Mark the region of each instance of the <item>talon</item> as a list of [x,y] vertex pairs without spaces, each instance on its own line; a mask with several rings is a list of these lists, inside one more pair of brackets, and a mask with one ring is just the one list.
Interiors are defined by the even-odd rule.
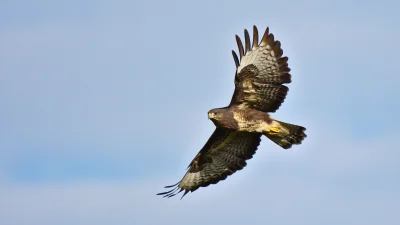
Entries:
[[275,127],[271,127],[269,132],[271,136],[272,135],[275,135],[279,133],[281,131],[279,129]]

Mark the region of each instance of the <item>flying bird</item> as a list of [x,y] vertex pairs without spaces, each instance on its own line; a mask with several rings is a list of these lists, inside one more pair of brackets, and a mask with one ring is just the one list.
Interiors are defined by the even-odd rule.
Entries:
[[304,127],[276,120],[268,114],[276,111],[282,104],[289,89],[283,84],[291,82],[290,68],[288,66],[288,57],[282,57],[283,52],[281,48],[281,44],[267,28],[260,42],[257,27],[253,26],[253,40],[251,45],[248,31],[244,30],[245,46],[236,34],[239,56],[232,50],[236,70],[234,82],[235,88],[230,104],[226,107],[213,109],[208,112],[208,117],[217,127],[204,146],[189,164],[187,172],[177,184],[164,187],[173,189],[159,194],[169,198],[183,191],[182,199],[189,192],[193,192],[199,188],[218,183],[237,171],[244,168],[247,160],[253,157],[261,141],[261,136],[264,135],[278,145],[285,149],[291,148],[293,144],[300,144],[306,136]]

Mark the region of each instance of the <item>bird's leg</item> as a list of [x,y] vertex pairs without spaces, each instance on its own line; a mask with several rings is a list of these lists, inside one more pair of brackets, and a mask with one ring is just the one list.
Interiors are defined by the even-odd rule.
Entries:
[[274,136],[280,133],[280,132],[279,128],[275,127],[270,127],[270,129],[268,133],[270,135],[274,135]]

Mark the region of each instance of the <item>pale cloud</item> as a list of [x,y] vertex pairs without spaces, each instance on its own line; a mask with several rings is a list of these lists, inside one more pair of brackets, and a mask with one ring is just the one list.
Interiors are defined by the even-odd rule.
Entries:
[[[163,199],[155,194],[163,190],[163,186],[177,181],[184,173],[184,166],[193,156],[188,156],[182,163],[174,164],[174,169],[162,169],[152,178],[137,178],[132,181],[122,180],[107,181],[103,180],[87,180],[64,182],[56,182],[25,186],[12,182],[3,182],[0,189],[0,207],[1,217],[4,224],[91,224],[184,224],[189,220],[194,224],[203,224],[211,219],[216,223],[241,224],[245,222],[255,224],[263,224],[267,222],[275,224],[366,224],[397,224],[399,220],[396,213],[400,208],[399,183],[396,170],[399,155],[395,143],[391,142],[397,135],[373,139],[363,142],[355,141],[345,137],[337,131],[322,134],[312,131],[304,144],[285,151],[264,140],[254,158],[248,161],[248,166],[222,182],[199,190],[186,196],[181,202],[178,197],[170,199]],[[150,168],[146,165],[142,170]]]
[[186,224],[188,220],[193,224],[203,224],[211,220],[215,223],[241,224],[245,223],[260,224],[270,223],[277,224],[342,224],[397,224],[399,220],[396,214],[400,208],[399,202],[400,198],[395,188],[376,190],[364,189],[362,184],[353,186],[359,190],[354,191],[349,186],[343,185],[335,187],[325,180],[304,179],[304,175],[296,177],[283,173],[274,175],[270,172],[265,171],[256,177],[242,177],[238,179],[229,179],[220,184],[199,190],[187,196],[181,202],[179,198],[171,199],[163,199],[155,195],[158,188],[165,180],[152,181],[144,180],[132,183],[122,182],[117,183],[87,182],[71,184],[45,185],[26,187],[2,187],[0,195],[2,199],[0,204],[2,223],[18,225],[29,224],[102,224]]

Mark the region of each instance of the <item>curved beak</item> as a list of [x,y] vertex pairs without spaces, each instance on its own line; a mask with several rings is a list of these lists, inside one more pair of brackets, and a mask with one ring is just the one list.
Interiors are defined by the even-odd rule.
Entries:
[[210,119],[214,118],[214,114],[212,113],[208,113],[208,119]]

